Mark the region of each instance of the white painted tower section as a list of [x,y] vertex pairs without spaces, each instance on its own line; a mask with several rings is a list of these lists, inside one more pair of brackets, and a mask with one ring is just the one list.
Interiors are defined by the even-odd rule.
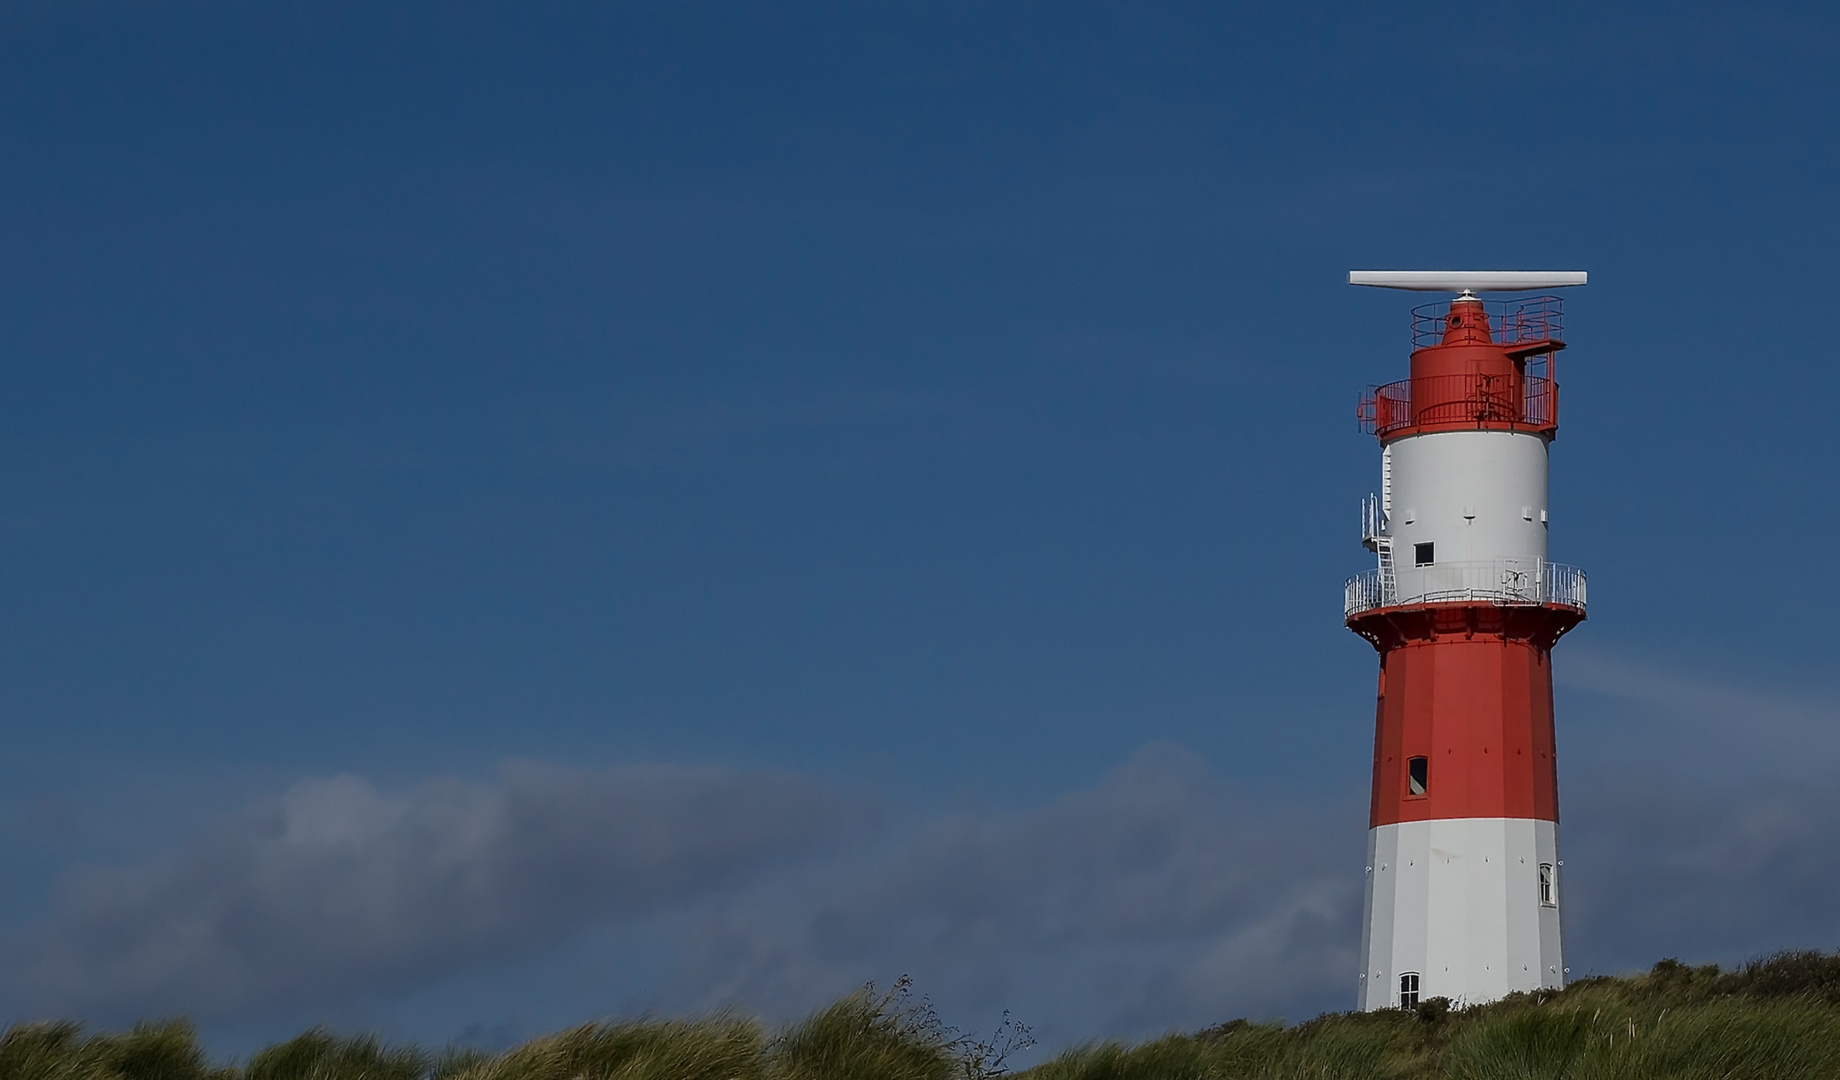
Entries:
[[1402,974],[1418,974],[1420,1000],[1444,996],[1459,1004],[1493,1001],[1516,991],[1563,987],[1565,974],[1559,912],[1559,860],[1556,824],[1538,819],[1466,818],[1396,823],[1370,830],[1359,1008],[1367,1010],[1399,1006]]
[[1404,437],[1388,445],[1383,473],[1390,473],[1391,505],[1387,533],[1392,538],[1400,602],[1444,595],[1456,590],[1489,591],[1531,581],[1547,557],[1548,442],[1532,432],[1481,430],[1428,433]]

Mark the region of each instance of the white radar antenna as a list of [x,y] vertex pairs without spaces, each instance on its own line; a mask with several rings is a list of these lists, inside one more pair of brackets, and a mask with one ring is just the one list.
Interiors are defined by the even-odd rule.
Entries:
[[1350,285],[1379,287],[1413,291],[1466,293],[1526,291],[1586,285],[1588,275],[1582,271],[1392,271],[1358,270],[1349,272]]

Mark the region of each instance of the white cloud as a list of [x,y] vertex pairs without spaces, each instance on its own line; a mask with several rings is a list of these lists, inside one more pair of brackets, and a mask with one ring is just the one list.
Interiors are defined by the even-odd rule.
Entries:
[[1665,955],[1696,963],[1736,963],[1753,956],[1790,948],[1840,948],[1840,799],[1829,785],[1778,781],[1710,787],[1702,781],[1630,773],[1618,785],[1601,787],[1574,801],[1567,814],[1568,929],[1575,974],[1643,969]]
[[[348,775],[306,781],[163,861],[69,873],[48,916],[5,943],[6,1003],[13,1018],[71,1015],[106,1023],[184,1012],[208,1023],[287,1027],[338,1016],[363,1025],[390,1001],[420,1001],[411,1033],[438,1041],[470,1024],[514,1023],[528,1032],[635,1005],[673,1014],[730,1005],[785,1021],[859,984],[911,972],[953,1021],[982,1025],[1009,1007],[1051,1045],[1196,1027],[1239,1015],[1296,1017],[1351,1004],[1364,831],[1363,790],[1332,806],[1287,805],[1234,790],[1183,750],[1151,746],[1094,785],[1031,808],[892,818],[892,813],[791,774],[654,767],[595,772],[512,764],[489,784],[437,779],[395,794]],[[1644,967],[1662,955],[1729,961],[1780,947],[1840,945],[1840,800],[1824,784],[1758,783],[1722,788],[1601,762],[1566,785],[1567,929],[1574,973]]]
[[[515,764],[489,785],[440,779],[391,795],[352,775],[305,781],[170,860],[68,874],[50,918],[7,943],[10,1007],[14,1016],[77,1015],[116,1023],[136,1015],[184,1012],[205,1020],[294,1015],[314,1020],[325,1003],[394,988],[399,994],[571,945],[599,927],[663,926],[668,960],[651,985],[622,987],[623,996],[675,1010],[733,1004],[785,1019],[866,981],[912,971],[938,996],[970,1012],[1015,1006],[1047,1030],[1127,1032],[1207,1023],[1244,1009],[1269,1013],[1337,993],[1351,967],[1361,825],[1238,800],[1188,754],[1153,747],[1095,786],[1026,812],[959,814],[861,829],[873,810],[808,781],[780,774],[652,768],[593,773]],[[618,956],[596,967],[619,977]]]
[[1595,710],[1594,722],[1613,724],[1624,736],[1648,741],[1668,768],[1703,767],[1774,775],[1818,771],[1824,774],[1840,764],[1840,703],[1778,690],[1736,686],[1697,674],[1644,664],[1597,652],[1579,651],[1554,664],[1555,680],[1563,687],[1619,703],[1614,711]]
[[350,775],[308,780],[195,844],[180,857],[139,866],[79,869],[66,874],[56,889],[48,920],[5,943],[9,1003],[14,1015],[161,1013],[226,1014],[428,979],[563,937],[586,919],[632,917],[740,881],[762,866],[792,859],[833,833],[850,812],[847,801],[809,781],[782,774],[654,767],[595,773],[513,763],[490,785],[439,779],[391,796]]
[[1554,665],[1563,687],[1587,696],[1566,706],[1561,723],[1568,950],[1576,974],[1644,968],[1663,956],[1727,964],[1779,949],[1840,947],[1840,804],[1830,777],[1840,765],[1840,707],[1816,695],[1726,683],[1699,671],[1682,671],[1582,650]]
[[925,821],[892,841],[803,877],[714,906],[686,938],[697,944],[668,1001],[677,1008],[769,1003],[806,1007],[839,988],[905,971],[962,1014],[987,1016],[1010,1007],[1053,1041],[1201,1026],[1248,1012],[1267,1015],[1345,1006],[1351,1002],[1365,822],[1355,802],[1324,812],[1249,800],[1210,776],[1198,758],[1170,747],[1151,747],[1094,786],[1025,812],[962,814]]

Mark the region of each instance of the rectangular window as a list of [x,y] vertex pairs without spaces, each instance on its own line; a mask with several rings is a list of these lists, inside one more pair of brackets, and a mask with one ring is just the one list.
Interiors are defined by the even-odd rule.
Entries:
[[1416,1008],[1419,1003],[1420,991],[1420,976],[1416,973],[1403,973],[1400,977],[1400,1007],[1405,1008]]
[[1426,796],[1428,789],[1428,761],[1427,757],[1409,757],[1407,764],[1407,784],[1409,796]]
[[1541,906],[1556,907],[1556,891],[1555,868],[1553,864],[1541,863],[1538,868],[1538,889]]
[[1414,544],[1415,566],[1427,566],[1434,564],[1434,542],[1424,542]]

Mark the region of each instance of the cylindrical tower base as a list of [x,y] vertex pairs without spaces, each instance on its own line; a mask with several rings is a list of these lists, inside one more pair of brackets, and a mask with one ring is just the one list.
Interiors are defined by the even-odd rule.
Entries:
[[1557,892],[1558,843],[1556,822],[1521,818],[1462,818],[1399,822],[1370,829],[1359,1004],[1362,1009],[1389,1008],[1441,996],[1463,1004],[1493,1001],[1516,991],[1563,986],[1564,970]]
[[1394,1007],[1441,996],[1466,1005],[1494,1000],[1514,991],[1563,986],[1565,971],[1561,939],[1555,738],[1549,653],[1558,638],[1582,619],[1583,611],[1563,605],[1445,603],[1375,609],[1352,616],[1348,624],[1372,642],[1382,658],[1376,706],[1375,752],[1359,999],[1362,1009]]

